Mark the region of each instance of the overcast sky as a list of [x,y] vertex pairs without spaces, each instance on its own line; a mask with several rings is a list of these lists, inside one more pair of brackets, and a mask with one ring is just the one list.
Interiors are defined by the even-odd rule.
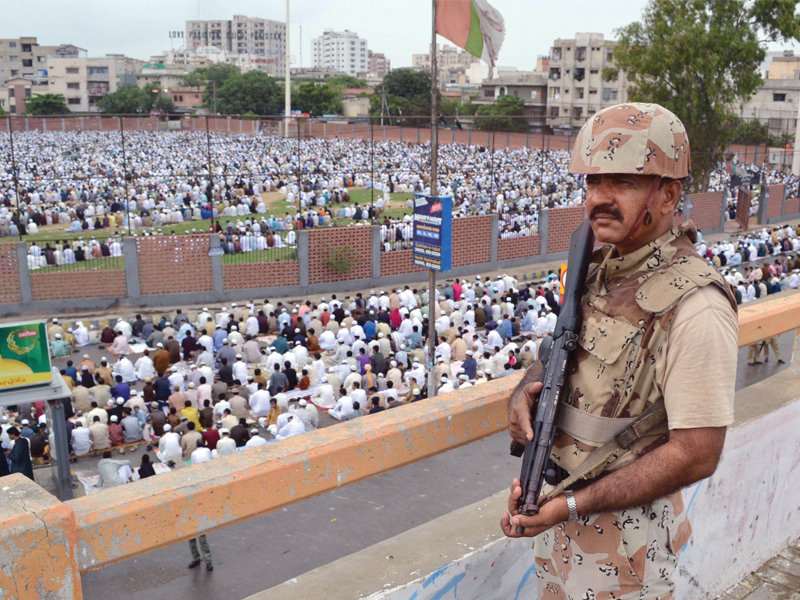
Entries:
[[[134,2],[99,0],[26,0],[22,2],[4,3],[0,25],[0,38],[37,36],[40,44],[49,45],[71,43],[88,50],[90,56],[101,56],[107,53],[121,53],[143,60],[171,47],[170,31],[183,30],[187,19],[230,19],[235,14],[285,21],[285,2],[281,0],[260,1],[250,0],[138,0]],[[291,51],[294,66],[299,62],[299,32],[302,25],[302,66],[311,67],[310,42],[327,28],[336,30],[351,29],[367,40],[369,49],[387,54],[394,68],[410,66],[412,53],[426,53],[430,37],[431,1],[425,0],[291,0]],[[535,68],[537,56],[547,54],[554,38],[573,38],[576,32],[600,32],[613,39],[615,29],[639,19],[647,0],[616,0],[612,3],[598,0],[566,0],[535,2],[531,0],[491,0],[492,5],[505,17],[506,39],[499,56],[499,65],[531,70]]]

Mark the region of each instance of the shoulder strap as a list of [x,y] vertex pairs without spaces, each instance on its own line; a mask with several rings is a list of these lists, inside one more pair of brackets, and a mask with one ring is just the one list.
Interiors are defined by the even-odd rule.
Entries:
[[628,449],[654,429],[667,421],[667,415],[663,400],[659,400],[651,406],[631,423],[609,441],[592,452],[572,473],[545,496],[548,500],[554,498],[578,481],[585,478],[588,474],[609,463],[620,455],[621,451]]

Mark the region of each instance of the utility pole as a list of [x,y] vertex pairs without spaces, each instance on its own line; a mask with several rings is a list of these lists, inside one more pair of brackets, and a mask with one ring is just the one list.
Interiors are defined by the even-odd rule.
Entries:
[[22,230],[20,200],[19,190],[18,173],[14,152],[13,127],[11,117],[7,116],[7,122],[10,140],[11,160],[12,166],[13,180],[17,204],[18,226],[18,232],[20,241],[22,241]]
[[213,187],[212,165],[211,158],[210,132],[209,129],[209,118],[206,114],[205,120],[206,124],[207,144],[207,158],[208,180],[208,184],[207,188],[211,209],[211,228],[215,233],[214,220],[214,210]]
[[[430,50],[431,70],[431,172],[430,195],[434,196],[438,195],[438,126],[437,119],[438,105],[436,24],[437,0],[432,0],[432,33]],[[428,350],[428,398],[436,396],[438,386],[435,377],[435,363],[436,333],[435,324],[437,315],[435,315],[436,297],[436,271],[430,268],[429,273]]]
[[128,188],[129,176],[126,156],[125,141],[123,123],[123,117],[118,117],[119,126],[121,135],[121,145],[123,161],[123,165],[125,188],[126,218],[128,225],[128,229],[129,237],[131,234],[131,230],[129,206],[129,193]]
[[285,129],[284,135],[288,138],[290,134],[291,104],[291,92],[290,69],[290,0],[286,0],[286,18],[285,41]]

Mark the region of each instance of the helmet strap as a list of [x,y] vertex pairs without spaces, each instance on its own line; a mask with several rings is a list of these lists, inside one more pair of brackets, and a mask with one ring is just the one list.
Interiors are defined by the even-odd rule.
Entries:
[[653,216],[650,208],[655,197],[655,195],[662,180],[662,177],[657,177],[654,181],[650,189],[646,203],[643,209],[626,237],[622,243],[629,243],[643,223],[647,228],[652,224]]

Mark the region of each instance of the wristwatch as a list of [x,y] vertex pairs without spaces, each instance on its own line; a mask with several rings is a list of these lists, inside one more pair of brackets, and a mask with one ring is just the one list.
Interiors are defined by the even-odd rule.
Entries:
[[567,502],[568,512],[568,518],[567,522],[571,523],[579,521],[580,517],[577,508],[577,504],[574,495],[573,491],[569,490],[565,490],[564,493]]

